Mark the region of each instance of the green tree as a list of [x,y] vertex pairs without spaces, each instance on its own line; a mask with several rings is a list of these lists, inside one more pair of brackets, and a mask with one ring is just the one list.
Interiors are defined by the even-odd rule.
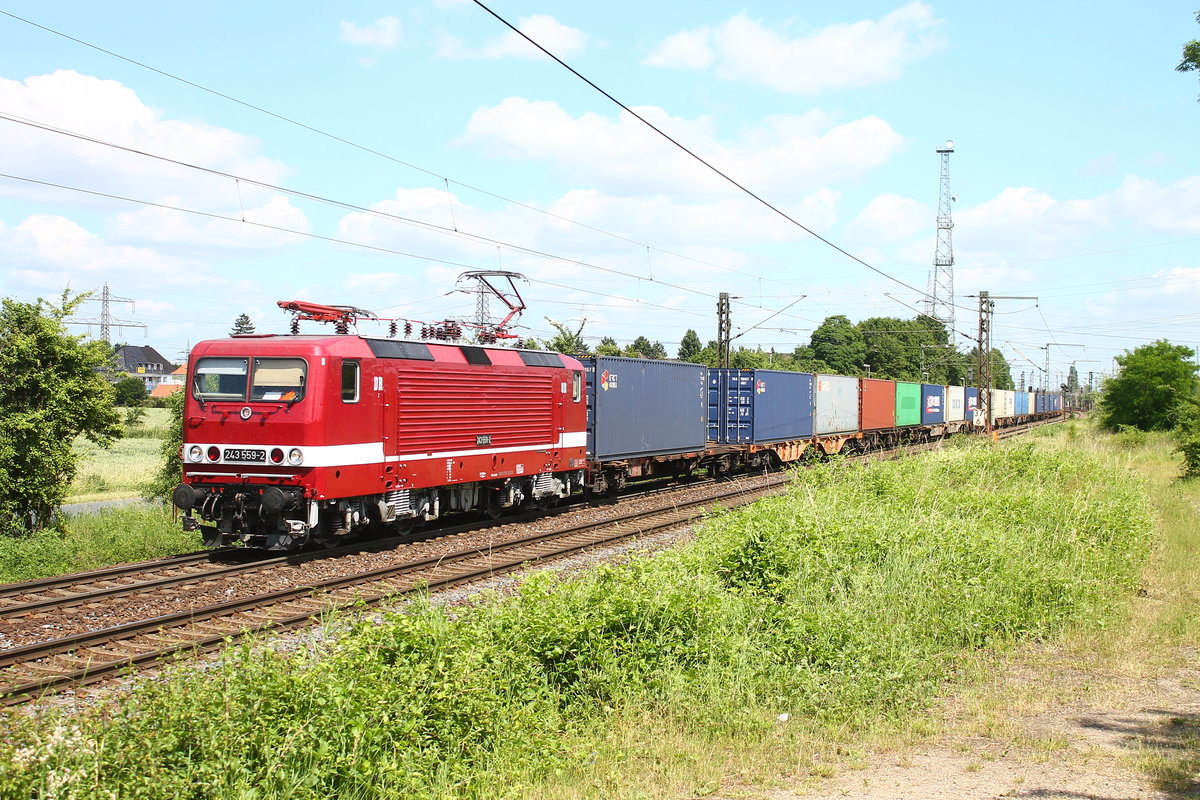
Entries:
[[867,349],[861,332],[845,315],[834,315],[826,318],[820,326],[813,331],[810,337],[810,347],[814,358],[826,364],[831,372],[843,375],[857,375],[864,370],[863,365],[870,362],[866,360]]
[[[1193,40],[1184,44],[1182,58],[1180,63],[1175,69],[1181,72],[1196,71],[1200,71],[1200,40]],[[1196,14],[1196,21],[1200,24],[1200,10]]]
[[[1016,388],[1011,372],[1011,368],[1003,354],[999,349],[993,347],[991,355],[991,363],[993,378],[993,388],[1012,390]],[[967,376],[964,385],[977,385],[976,371],[978,347],[974,347],[963,357],[964,371]]]
[[646,336],[638,336],[624,351],[625,356],[630,357],[652,359],[666,359],[668,356],[666,349],[660,342],[651,342]]
[[600,344],[596,348],[596,354],[603,356],[620,356],[622,353],[622,349],[612,337],[605,336],[601,340]]
[[180,453],[183,442],[183,411],[187,394],[186,390],[176,392],[169,396],[166,402],[169,413],[168,431],[160,449],[160,469],[144,488],[145,496],[149,499],[170,497],[173,490],[181,482],[182,468]]
[[737,347],[730,355],[730,359],[731,367],[737,369],[764,369],[769,367],[767,355],[759,348],[753,348]]
[[147,394],[144,381],[132,376],[128,376],[114,383],[115,396],[117,405],[127,407],[142,406],[147,398]]
[[586,319],[580,321],[578,328],[573,330],[565,323],[546,317],[546,321],[557,331],[557,335],[548,340],[544,340],[542,344],[546,349],[570,355],[589,355],[589,348],[584,339],[582,333],[587,321]]
[[32,304],[4,298],[0,310],[0,532],[14,535],[44,527],[65,496],[78,462],[72,444],[81,435],[104,447],[121,435],[113,387],[103,378],[103,370],[109,366],[109,347],[102,341],[87,342],[66,332],[64,321],[86,296],[72,297],[65,291],[58,306],[41,299]]
[[1116,376],[1105,382],[1100,403],[1100,422],[1109,430],[1116,431],[1122,426],[1131,426],[1144,430],[1171,430],[1178,423],[1185,404],[1196,396],[1196,367],[1191,360],[1195,352],[1186,346],[1173,345],[1163,338],[1116,357],[1120,370]]
[[246,313],[241,313],[235,320],[232,328],[230,332],[230,336],[245,335],[255,333],[256,328]]
[[698,356],[703,348],[700,338],[695,330],[688,329],[685,333],[681,341],[678,351],[678,359],[681,361],[694,361]]
[[795,348],[791,356],[793,367],[798,371],[814,373],[827,373],[831,372],[831,368],[824,362],[815,357],[812,346],[807,345],[802,345]]

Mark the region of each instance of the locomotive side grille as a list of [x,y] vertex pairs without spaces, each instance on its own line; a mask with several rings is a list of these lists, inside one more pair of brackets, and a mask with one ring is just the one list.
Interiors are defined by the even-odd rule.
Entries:
[[477,447],[477,436],[489,435],[491,447],[505,447],[545,445],[557,439],[554,418],[556,376],[544,374],[512,374],[484,373],[456,375],[452,373],[423,371],[400,371],[397,436],[398,453],[429,452],[473,449]]
[[384,502],[391,506],[395,515],[406,514],[411,511],[410,496],[409,489],[387,491],[384,496]]

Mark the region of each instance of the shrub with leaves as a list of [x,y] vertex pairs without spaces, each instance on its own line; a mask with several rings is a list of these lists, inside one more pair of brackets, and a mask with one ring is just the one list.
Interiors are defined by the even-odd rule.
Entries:
[[121,435],[112,386],[104,379],[102,370],[109,366],[109,348],[103,341],[87,341],[66,331],[64,321],[85,297],[70,297],[65,291],[58,306],[41,299],[32,304],[4,298],[0,307],[0,533],[12,535],[33,531],[48,525],[52,511],[62,503],[78,463],[72,444],[80,434],[96,444],[108,444]]
[[175,487],[180,483],[182,476],[182,464],[180,458],[180,450],[183,444],[183,410],[187,391],[179,391],[169,396],[166,400],[169,417],[166,436],[164,437],[160,451],[161,466],[158,472],[145,488],[144,493],[147,498],[169,498]]
[[1184,473],[1186,477],[1195,477],[1200,476],[1200,398],[1194,398],[1185,404],[1180,414],[1180,423],[1176,430],[1176,451],[1181,454],[1184,464]]

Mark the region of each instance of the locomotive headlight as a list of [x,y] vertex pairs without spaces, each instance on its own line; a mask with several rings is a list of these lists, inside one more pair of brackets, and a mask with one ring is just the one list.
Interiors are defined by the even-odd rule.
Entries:
[[187,457],[190,462],[195,463],[201,462],[203,455],[203,449],[198,445],[192,445],[187,451]]
[[290,465],[295,466],[301,465],[303,461],[303,452],[298,448],[293,448],[288,453],[288,461]]

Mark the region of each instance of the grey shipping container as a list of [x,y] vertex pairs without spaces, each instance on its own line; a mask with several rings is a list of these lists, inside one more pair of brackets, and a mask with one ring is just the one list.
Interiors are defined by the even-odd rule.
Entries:
[[703,451],[707,443],[706,367],[697,364],[616,357],[581,358],[587,373],[588,423],[588,454],[594,460],[607,461],[646,456]]
[[857,432],[859,423],[859,380],[855,377],[851,377],[819,374],[814,376],[814,435]]
[[722,445],[745,442],[764,443],[807,439],[813,435],[813,374],[768,370],[709,369],[708,373],[709,439]]

